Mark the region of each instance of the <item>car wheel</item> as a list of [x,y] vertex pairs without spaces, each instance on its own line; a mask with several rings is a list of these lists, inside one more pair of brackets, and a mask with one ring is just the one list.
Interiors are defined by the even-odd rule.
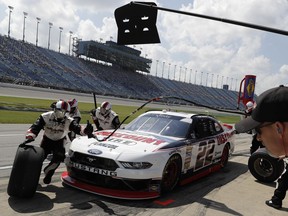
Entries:
[[270,156],[265,152],[259,151],[257,151],[251,155],[248,161],[248,167],[251,173],[255,178],[261,182],[267,183],[272,182],[279,178],[279,177],[282,173],[284,169],[284,161]]
[[223,149],[220,162],[221,167],[225,167],[227,165],[229,157],[229,148],[228,144],[226,144]]
[[13,197],[26,198],[31,198],[35,194],[38,184],[42,166],[44,158],[44,150],[40,147],[27,145],[24,147],[18,147],[13,164],[12,170],[10,176],[7,191],[8,195]]
[[179,155],[173,155],[173,156],[169,158],[168,162],[167,162],[163,171],[162,179],[161,184],[161,192],[163,193],[168,192],[173,190],[178,183],[180,177],[181,171],[181,159]]

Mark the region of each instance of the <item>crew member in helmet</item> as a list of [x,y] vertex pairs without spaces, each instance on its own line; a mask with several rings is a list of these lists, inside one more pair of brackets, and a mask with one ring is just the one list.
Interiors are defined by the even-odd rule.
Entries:
[[101,106],[96,109],[91,110],[91,114],[94,124],[95,122],[96,128],[97,130],[101,130],[114,129],[119,127],[120,125],[119,117],[118,116],[112,109],[112,107],[110,103],[106,101],[102,103]]
[[[70,106],[71,110],[70,108],[69,116],[73,118],[78,124],[80,124],[81,118],[81,114],[78,108],[78,102],[75,98],[73,99],[68,100],[68,102]],[[70,140],[71,141],[76,138],[76,134],[72,131],[68,133],[68,136]]]
[[245,118],[246,118],[251,115],[254,105],[255,104],[251,101],[249,101],[246,103]]
[[80,135],[88,135],[92,134],[93,130],[93,126],[88,122],[85,128],[80,125],[72,118],[68,116],[71,109],[69,103],[60,99],[55,105],[52,111],[46,112],[40,115],[36,121],[32,125],[28,130],[26,134],[26,140],[30,140],[32,141],[37,137],[39,133],[42,129],[44,130],[43,137],[40,146],[44,149],[45,159],[49,153],[53,155],[51,161],[44,169],[45,176],[43,180],[44,184],[49,184],[54,173],[60,164],[65,158],[65,151],[64,144],[65,138],[69,131],[72,131]]

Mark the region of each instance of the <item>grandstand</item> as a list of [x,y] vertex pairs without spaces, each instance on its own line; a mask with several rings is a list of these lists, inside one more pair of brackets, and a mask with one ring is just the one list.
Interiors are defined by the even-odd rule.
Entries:
[[[40,47],[18,40],[0,35],[0,82],[8,82],[18,84],[36,86],[46,88],[51,88],[90,93],[94,92],[97,94],[114,96],[118,97],[145,100],[160,96],[174,96],[186,99],[203,105],[229,109],[237,109],[238,92],[225,89],[221,89],[177,81],[153,76],[149,74],[150,70],[151,60],[140,57],[141,52],[137,50],[124,46],[119,46],[115,43],[110,41],[103,44],[93,41],[85,41],[78,43],[76,57]],[[90,58],[96,60],[91,62]]]

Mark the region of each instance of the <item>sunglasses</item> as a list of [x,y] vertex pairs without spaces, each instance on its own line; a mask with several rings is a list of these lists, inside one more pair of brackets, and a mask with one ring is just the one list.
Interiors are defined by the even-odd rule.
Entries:
[[275,123],[276,122],[269,122],[267,123],[263,123],[257,127],[255,128],[255,132],[259,135],[261,135],[261,128],[263,128],[271,125]]

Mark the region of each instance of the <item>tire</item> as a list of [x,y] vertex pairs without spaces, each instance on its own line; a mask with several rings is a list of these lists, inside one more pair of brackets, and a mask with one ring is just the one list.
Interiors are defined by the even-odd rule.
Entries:
[[230,149],[228,144],[226,144],[223,149],[220,162],[221,167],[225,167],[227,165],[229,157],[229,151]]
[[284,169],[284,161],[276,158],[271,157],[268,153],[261,151],[257,151],[251,155],[248,161],[248,167],[251,173],[257,180],[261,182],[266,183],[274,182],[282,173]]
[[14,197],[25,198],[29,198],[33,197],[36,191],[38,184],[44,158],[44,150],[40,147],[29,145],[24,146],[26,147],[18,147],[15,157],[12,169],[9,180],[7,191],[8,195]]
[[161,193],[165,193],[173,190],[177,185],[179,181],[181,172],[181,167],[182,161],[180,156],[178,155],[174,155],[170,157],[164,168],[162,176],[161,185]]

